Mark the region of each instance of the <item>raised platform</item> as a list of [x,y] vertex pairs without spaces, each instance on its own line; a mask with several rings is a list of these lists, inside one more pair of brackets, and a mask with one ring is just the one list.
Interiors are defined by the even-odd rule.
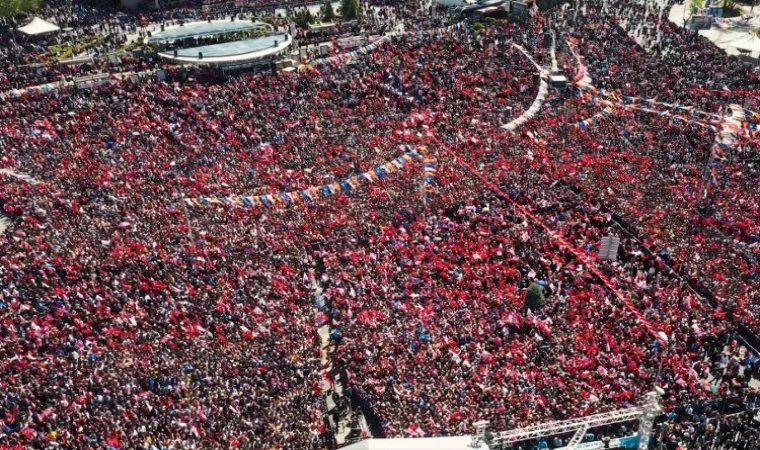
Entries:
[[[284,52],[292,44],[292,37],[288,34],[276,34],[276,35],[218,44],[183,49],[177,50],[177,56],[172,52],[162,52],[158,54],[169,61],[180,64],[211,65],[220,65],[237,64],[264,58]],[[199,53],[203,55],[201,59]]]
[[344,450],[473,450],[477,449],[484,450],[488,450],[488,448],[484,443],[479,447],[472,447],[472,436],[457,436],[455,437],[410,438],[386,439],[367,439],[351,445],[344,447]]
[[[377,439],[367,439],[342,448],[345,450],[489,450],[488,444],[481,443],[476,447],[472,447],[472,436],[468,436],[419,438]],[[579,443],[572,450],[584,450],[627,449],[634,449],[638,447],[639,440],[637,435],[612,439],[606,446],[603,442],[598,440],[590,442]],[[571,448],[566,446],[555,450],[571,450]]]
[[144,39],[145,44],[161,42],[171,42],[193,37],[209,36],[260,29],[273,30],[272,26],[266,23],[237,20],[238,21],[224,20],[214,20],[210,21],[201,21],[167,27],[163,31],[157,32]]

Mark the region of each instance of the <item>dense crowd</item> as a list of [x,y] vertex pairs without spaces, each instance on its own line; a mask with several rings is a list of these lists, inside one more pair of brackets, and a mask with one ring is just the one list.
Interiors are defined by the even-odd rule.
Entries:
[[[172,65],[161,62],[154,47],[142,44],[144,38],[166,26],[176,25],[182,22],[236,17],[240,20],[254,18],[270,23],[279,31],[290,31],[289,24],[304,4],[315,6],[312,2],[281,3],[276,9],[261,5],[242,5],[235,2],[210,3],[202,8],[173,4],[171,8],[134,14],[98,4],[66,1],[47,4],[34,14],[57,25],[62,31],[37,35],[25,35],[16,29],[32,20],[32,15],[0,20],[0,94],[33,86],[69,81],[75,77],[103,73],[111,74],[148,71]],[[296,44],[303,47],[331,41],[342,36],[385,34],[403,20],[413,20],[420,5],[410,5],[363,5],[365,12],[359,19],[348,23],[339,23],[328,29],[310,33],[307,29],[298,30]],[[316,12],[315,17],[321,20],[321,12]],[[224,42],[234,38],[229,35]]]
[[651,448],[673,450],[681,448],[698,449],[727,449],[743,450],[756,448],[760,431],[756,417],[756,408],[748,408],[747,399],[754,401],[755,393],[747,397],[730,397],[715,401],[707,401],[694,404],[689,404],[668,413],[657,423]]
[[[117,82],[89,90],[67,89],[12,98],[0,111],[0,168],[29,175],[34,184],[0,173],[0,208],[14,223],[0,238],[0,448],[319,448],[332,446],[321,397],[319,323],[329,324],[335,344],[330,356],[356,396],[369,405],[385,437],[449,435],[473,432],[472,422],[486,417],[499,430],[550,419],[561,419],[633,405],[656,384],[665,390],[664,402],[674,413],[660,425],[658,442],[669,449],[693,445],[740,449],[757,432],[750,415],[710,404],[716,398],[739,398],[745,407],[758,360],[731,344],[725,354],[721,340],[739,322],[754,330],[758,307],[758,173],[752,141],[742,139],[721,167],[708,203],[703,198],[704,170],[717,133],[621,106],[611,117],[585,128],[573,126],[602,107],[569,91],[551,93],[540,114],[512,133],[501,127],[526,111],[540,88],[535,66],[512,43],[525,47],[540,65],[550,65],[552,54],[571,71],[579,65],[561,39],[554,53],[543,38],[550,25],[576,42],[595,87],[687,103],[720,114],[713,88],[754,85],[756,74],[703,39],[635,6],[589,0],[575,16],[562,9],[541,13],[524,24],[501,22],[481,28],[442,28],[414,1],[384,17],[403,21],[407,30],[347,65],[316,65],[292,74],[243,75],[224,81],[195,74],[176,81]],[[292,207],[187,206],[186,198],[290,192],[337,182],[397,158],[408,145],[437,162],[435,177],[427,178],[419,161],[366,185]],[[611,15],[660,27],[658,40],[647,53],[615,22],[604,17]],[[616,261],[596,259],[602,236],[622,238]],[[525,292],[540,289],[546,305],[526,307]],[[319,280],[326,305],[316,306],[311,278]]]
[[[639,235],[649,237],[648,245],[667,250],[679,264],[680,270],[694,284],[706,288],[701,294],[715,299],[724,307],[733,303],[750,310],[746,320],[752,320],[760,303],[757,293],[758,271],[758,226],[754,212],[758,190],[751,188],[759,176],[754,144],[741,139],[729,158],[719,164],[710,203],[705,203],[705,170],[716,135],[699,126],[685,126],[656,115],[634,111],[622,111],[620,116],[602,124],[603,134],[593,128],[588,132],[576,130],[577,141],[597,150],[595,155],[579,155],[575,158],[565,152],[570,161],[562,160],[563,171],[575,161],[579,172],[592,167],[601,172],[599,177],[580,177],[574,182],[585,184],[609,204],[619,203],[615,210],[639,230]],[[671,33],[673,25],[660,16],[664,38],[658,45],[658,65],[648,64],[649,81],[662,74],[661,84],[674,89],[657,92],[659,98],[684,103],[687,89],[667,80],[668,72],[677,72],[680,82],[685,82],[681,72],[695,75],[690,87],[700,89],[715,87],[714,80],[731,75],[724,84],[730,87],[753,85],[757,78],[750,68],[731,56],[719,58],[713,45],[697,35],[681,29]],[[595,32],[583,38],[592,78],[603,80],[613,78],[610,72],[625,74],[639,73],[647,54],[627,37],[614,29],[595,27]],[[695,62],[688,57],[682,62],[682,47],[717,59],[711,70],[689,68]],[[700,108],[729,103],[733,99],[720,97],[720,104],[711,93],[701,98],[690,90]],[[613,57],[605,48],[630,48],[623,59],[603,63],[605,56]],[[647,82],[641,79],[629,82],[623,89],[631,89]],[[567,119],[558,114],[554,121]]]

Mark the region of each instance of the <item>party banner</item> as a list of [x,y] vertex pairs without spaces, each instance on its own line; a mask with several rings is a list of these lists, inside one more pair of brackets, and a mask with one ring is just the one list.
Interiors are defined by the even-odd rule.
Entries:
[[572,79],[572,82],[579,87],[592,87],[592,80],[588,74],[588,70],[582,57],[576,49],[577,44],[574,39],[566,36],[566,42],[571,53],[575,58],[577,65],[577,69],[575,74]]
[[201,207],[209,205],[219,205],[243,207],[275,207],[296,205],[305,202],[309,204],[315,203],[318,199],[330,197],[337,194],[352,192],[364,185],[370,184],[383,179],[388,175],[403,170],[415,161],[423,162],[425,191],[428,196],[435,191],[437,161],[433,155],[429,154],[426,147],[422,146],[416,149],[406,146],[400,146],[404,153],[395,159],[366,172],[346,178],[337,182],[321,186],[314,186],[289,192],[272,193],[264,195],[236,195],[223,197],[211,196],[202,196],[184,199],[185,204],[192,207]]
[[543,75],[541,79],[538,93],[532,105],[521,115],[515,119],[501,127],[506,130],[512,131],[518,128],[537,114],[541,108],[549,91],[548,83]]
[[540,77],[540,81],[538,93],[531,106],[525,112],[515,119],[501,127],[503,129],[513,131],[535,116],[540,110],[549,91],[549,88],[545,71],[535,61],[529,53],[525,49],[518,45],[513,43],[512,46],[516,48],[536,67]]
[[512,42],[512,46],[520,51],[536,68],[539,74],[544,75],[545,75],[545,71],[544,70],[534,59],[529,52],[519,45]]

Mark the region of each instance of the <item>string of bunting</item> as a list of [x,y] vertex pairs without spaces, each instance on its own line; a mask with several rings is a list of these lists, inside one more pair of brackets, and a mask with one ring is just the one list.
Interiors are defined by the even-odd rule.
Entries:
[[579,95],[583,96],[596,102],[598,101],[606,105],[601,111],[590,117],[579,121],[572,126],[584,129],[590,124],[597,124],[601,119],[609,117],[615,113],[612,102],[602,100],[595,97],[591,94],[599,91],[594,87],[591,77],[589,76],[587,67],[582,57],[576,48],[577,44],[576,40],[566,35],[566,42],[571,53],[575,59],[577,64],[577,69],[575,74],[572,79],[573,84],[577,86],[579,90]]
[[725,117],[721,125],[720,131],[716,133],[715,142],[711,147],[711,152],[707,170],[705,174],[703,197],[706,198],[712,194],[717,183],[718,168],[725,159],[728,150],[735,146],[738,138],[743,131],[745,115],[746,111],[737,105],[731,105],[732,114]]
[[659,102],[653,99],[641,97],[621,95],[622,104],[631,105],[636,105],[645,104],[649,107],[660,107],[662,109],[673,111],[681,111],[689,113],[692,117],[701,117],[705,119],[719,123],[723,120],[722,116],[697,109],[692,106],[688,106],[680,104],[672,104],[663,102]]
[[27,174],[19,172],[9,169],[0,169],[0,178],[7,175],[8,176],[28,183],[33,185],[42,184],[42,183],[33,177]]
[[[708,93],[711,94],[716,94],[726,96],[743,97],[745,100],[751,98],[755,100],[760,99],[760,91],[744,90],[729,90],[728,88],[718,89],[704,89],[690,88],[688,92],[700,94]],[[756,122],[760,121],[760,112],[751,111],[745,109],[745,119],[752,122]]]
[[591,117],[582,120],[574,124],[575,127],[584,128],[592,124],[597,124],[603,118],[609,117],[615,113],[615,106],[621,107],[632,110],[636,110],[651,113],[655,113],[663,117],[667,117],[673,122],[681,122],[685,124],[701,126],[716,133],[719,129],[717,125],[683,117],[666,111],[660,111],[650,108],[616,104],[611,102],[603,102],[608,105],[598,113]]
[[218,205],[244,207],[275,207],[290,206],[306,202],[310,204],[315,203],[318,199],[330,197],[337,194],[351,192],[363,186],[383,179],[388,175],[403,170],[416,160],[423,162],[425,178],[424,179],[426,196],[435,192],[437,161],[433,155],[429,154],[426,147],[422,146],[415,149],[408,146],[401,146],[404,153],[398,157],[369,171],[349,177],[337,182],[321,186],[314,186],[307,188],[284,192],[261,195],[235,195],[222,197],[214,196],[202,196],[184,199],[185,204],[191,207],[201,207],[211,205]]
[[45,93],[60,89],[65,85],[61,82],[55,82],[53,83],[49,83],[37,86],[32,86],[20,89],[14,89],[10,91],[6,92],[0,92],[0,100],[4,100],[11,97],[20,97],[28,93],[35,92],[41,92]]
[[423,160],[424,173],[425,181],[425,194],[428,199],[435,191],[435,187],[437,180],[437,160],[433,157],[429,156],[425,156]]
[[713,17],[713,22],[717,26],[723,30],[727,30],[736,26],[746,26],[749,22],[751,20],[756,17],[755,15],[750,13],[751,14],[745,14],[738,17],[727,18],[717,17]]
[[[747,130],[743,133],[753,139],[759,136],[758,131],[760,131],[760,112],[753,111],[743,108],[738,105],[732,105],[732,123],[734,118],[739,121],[740,128]],[[730,90],[726,88],[720,89],[699,89],[693,88],[687,90],[690,92],[700,94],[706,93],[723,95],[728,96],[738,96],[746,98],[750,97],[754,99],[760,98],[758,91],[742,90]]]
[[746,129],[755,130],[760,129],[758,122],[760,122],[760,112],[756,112],[748,110],[743,110],[743,114],[742,127]]
[[[604,90],[600,90],[594,87],[582,58],[576,49],[576,43],[572,38],[566,37],[566,42],[578,65],[578,69],[572,81],[578,89],[578,93],[581,97],[603,105],[605,107],[600,112],[591,117],[581,120],[573,125],[578,128],[585,128],[591,124],[597,124],[601,119],[609,117],[615,113],[615,107],[619,107],[651,113],[670,118],[674,122],[682,122],[692,125],[702,126],[711,131],[717,132],[723,120],[721,116],[699,110],[690,106],[666,103],[643,97],[611,94]],[[697,120],[672,113],[673,110],[680,111],[688,111],[692,116],[703,117],[708,121]]]
[[[367,55],[391,40],[395,34],[388,34],[368,44],[360,47],[353,51],[327,57],[321,57],[310,60],[307,64],[303,64],[299,66],[299,70],[302,70],[325,64],[332,65],[347,64],[355,61],[359,58]],[[465,29],[464,23],[460,22],[449,26],[425,30],[413,30],[400,33],[399,35],[407,34],[442,37],[456,31],[460,31]]]
[[[595,124],[615,113],[615,107],[619,107],[653,113],[666,117],[675,122],[680,121],[690,125],[698,125],[716,133],[705,175],[703,195],[705,199],[711,195],[717,183],[718,170],[728,150],[734,146],[740,135],[756,138],[760,135],[760,113],[747,110],[737,105],[731,105],[732,112],[731,116],[723,116],[699,110],[692,106],[662,102],[643,97],[622,95],[618,96],[595,88],[580,55],[575,48],[575,43],[571,38],[566,38],[567,43],[578,64],[578,68],[572,82],[578,89],[578,95],[595,103],[605,105],[604,109],[590,118],[579,121],[574,126],[584,128],[591,123]],[[691,117],[687,118],[679,114],[686,111]]]
[[537,63],[527,50],[526,50],[521,46],[517,44],[513,43],[511,45],[515,48],[519,50],[536,68],[539,74],[543,76],[545,73],[544,69]]
[[575,58],[577,65],[577,69],[572,79],[573,84],[582,87],[592,86],[592,81],[588,73],[588,69],[584,62],[582,57],[576,49],[577,44],[575,40],[566,36],[566,42],[571,53]]
[[702,124],[719,124],[724,120],[722,116],[697,109],[691,106],[661,102],[644,97],[612,94],[602,89],[600,91],[592,86],[578,86],[579,95],[587,99],[597,102],[603,100],[612,104],[648,112],[655,113],[665,116],[670,116],[677,115],[672,112],[687,112],[693,117],[702,117]]
[[747,122],[740,122],[742,123],[738,126],[742,129],[747,131],[743,132],[748,135],[752,138],[757,138],[760,134],[760,124],[756,124]]
[[[717,115],[711,114],[712,118],[708,121],[685,117],[674,113],[667,109],[657,108],[658,104],[647,103],[643,104],[637,103],[621,103],[605,99],[615,97],[608,95],[594,95],[595,93],[589,89],[582,90],[580,95],[584,98],[590,100],[595,103],[605,105],[605,109],[612,107],[618,107],[650,113],[669,118],[672,122],[682,122],[691,125],[701,126],[716,133],[721,122],[722,121],[716,120]],[[582,128],[592,123],[597,123],[602,116],[607,117],[611,114],[601,112],[592,117],[578,122],[574,125]],[[686,110],[695,111],[690,109],[692,107],[680,107],[681,110]],[[604,91],[595,91],[601,93]]]
[[581,120],[573,125],[577,128],[585,129],[589,124],[597,124],[601,119],[609,117],[615,113],[614,107],[607,106],[598,113],[588,118]]

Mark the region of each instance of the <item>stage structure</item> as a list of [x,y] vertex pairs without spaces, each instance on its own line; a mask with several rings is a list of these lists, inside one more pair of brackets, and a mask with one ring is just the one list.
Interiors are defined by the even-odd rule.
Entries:
[[144,44],[152,44],[173,42],[191,38],[205,37],[245,32],[262,31],[273,32],[274,30],[270,24],[262,22],[238,20],[210,20],[208,21],[197,21],[166,27],[161,25],[161,31],[150,34],[144,40]]
[[[230,19],[232,20],[215,20],[192,22],[170,27],[162,27],[160,32],[147,36],[144,40],[145,45],[156,45],[162,48],[156,53],[170,63],[178,64],[223,67],[241,67],[259,62],[271,62],[281,55],[286,53],[292,43],[292,36],[288,33],[277,33],[268,23]],[[216,41],[209,38],[219,37]]]
[[573,419],[545,423],[494,434],[489,440],[487,430],[483,426],[473,438],[472,448],[481,448],[476,446],[480,442],[485,442],[488,449],[495,449],[508,448],[516,442],[561,434],[574,433],[565,450],[577,450],[587,432],[593,428],[631,421],[639,421],[639,449],[646,450],[650,439],[654,419],[662,411],[659,403],[660,393],[656,391],[646,395],[644,406],[625,409]]
[[[492,434],[488,429],[489,422],[484,419],[473,424],[476,430],[475,434],[470,436],[397,439],[368,439],[343,448],[347,450],[495,450],[512,449],[515,444],[524,441],[560,435],[568,435],[572,433],[572,437],[565,446],[555,450],[599,450],[621,448],[636,448],[646,450],[651,437],[654,420],[662,411],[659,400],[663,392],[659,389],[646,395],[642,406],[624,409],[573,419],[549,422]],[[582,442],[586,434],[596,428],[622,423],[638,421],[638,433],[629,436],[601,441]]]

